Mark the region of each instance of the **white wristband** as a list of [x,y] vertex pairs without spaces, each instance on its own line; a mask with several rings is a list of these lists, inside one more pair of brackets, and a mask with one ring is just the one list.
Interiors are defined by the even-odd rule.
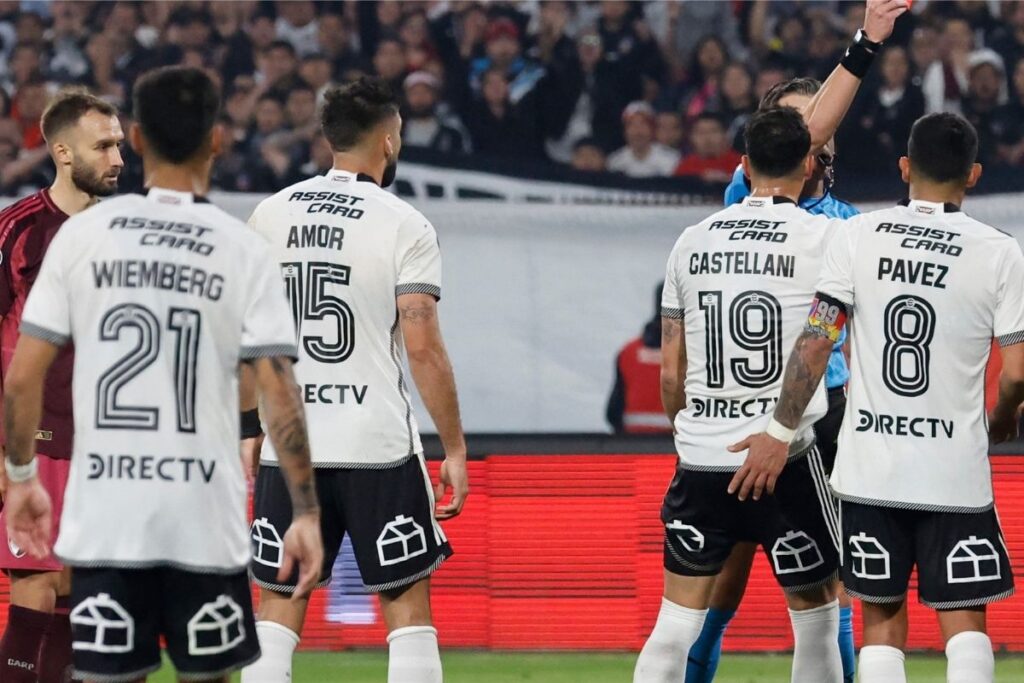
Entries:
[[38,471],[38,458],[34,457],[29,463],[22,465],[18,465],[11,462],[10,459],[5,458],[5,464],[8,481],[12,483],[21,483],[29,480],[35,477]]
[[787,444],[792,442],[796,434],[796,430],[788,428],[781,424],[773,417],[769,423],[765,432],[770,436]]

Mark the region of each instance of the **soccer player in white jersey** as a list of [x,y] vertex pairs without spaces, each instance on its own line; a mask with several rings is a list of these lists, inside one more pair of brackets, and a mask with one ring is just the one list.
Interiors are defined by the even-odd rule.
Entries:
[[838,642],[838,531],[835,511],[809,425],[825,414],[824,389],[819,386],[820,405],[802,424],[777,496],[749,501],[728,487],[733,473],[743,465],[742,456],[726,451],[735,436],[751,425],[766,425],[781,388],[783,347],[798,335],[803,319],[798,298],[811,293],[833,220],[808,214],[796,206],[817,154],[834,134],[870,65],[874,45],[890,36],[896,18],[908,9],[902,0],[868,0],[865,25],[837,67],[802,112],[785,107],[756,112],[747,127],[744,169],[752,181],[752,196],[684,231],[669,258],[663,301],[662,397],[667,416],[673,420],[680,462],[661,511],[665,527],[664,596],[656,624],[637,661],[633,683],[677,683],[685,677],[688,651],[700,635],[716,578],[737,542],[762,544],[789,602],[796,644],[791,680],[797,683],[841,683],[843,675]]
[[262,391],[271,437],[290,487],[295,519],[283,539],[282,577],[299,563],[303,590],[310,591],[322,560],[318,507],[301,402],[295,392],[291,364],[295,354],[294,330],[276,266],[267,244],[240,222],[203,200],[214,155],[221,149],[221,130],[214,126],[220,102],[212,79],[197,69],[171,68],[148,73],[134,86],[131,143],[142,156],[149,190],[147,196],[125,195],[102,203],[68,219],[53,240],[23,314],[20,338],[5,380],[9,533],[18,545],[36,557],[46,557],[50,546],[50,501],[36,474],[33,443],[39,421],[45,374],[62,346],[73,341],[76,349],[73,379],[75,422],[74,452],[55,554],[72,569],[72,629],[75,673],[86,680],[139,681],[161,666],[160,637],[164,637],[181,680],[227,681],[227,674],[260,656],[246,571],[250,555],[245,520],[246,486],[239,453],[238,364],[250,363]]
[[[321,115],[323,133],[335,154],[333,170],[285,189],[260,204],[249,221],[252,228],[270,241],[289,295],[298,334],[300,359],[296,375],[309,418],[319,496],[323,502],[322,531],[326,549],[320,585],[326,584],[345,533],[349,534],[365,588],[378,595],[389,634],[389,680],[393,683],[430,683],[442,681],[441,664],[429,604],[429,577],[452,552],[438,521],[458,514],[467,496],[466,452],[454,380],[438,324],[437,305],[441,292],[441,260],[435,229],[419,211],[384,189],[393,181],[401,143],[398,101],[380,79],[363,79],[327,93]],[[265,657],[242,673],[244,683],[272,683],[287,679],[309,601],[289,599],[295,579],[278,580],[278,560],[272,544],[292,515],[279,468],[276,448],[264,448],[256,485],[252,534],[254,546],[252,573],[262,592],[257,629]],[[407,354],[411,373],[446,450],[437,495],[452,487],[451,501],[435,509],[435,497],[424,461],[402,358]]]
[[[909,202],[854,218],[829,246],[807,325],[790,355],[782,395],[769,430],[737,445],[750,448],[746,466],[737,474],[736,485],[757,488],[784,463],[789,441],[823,372],[832,342],[846,323],[850,327],[853,375],[832,485],[841,503],[843,577],[848,593],[863,599],[864,629],[859,669],[863,683],[904,683],[904,652],[908,630],[906,596],[911,570],[917,566],[919,600],[936,610],[946,645],[949,683],[988,683],[994,679],[994,658],[985,627],[986,605],[1013,593],[1013,574],[994,505],[987,445],[1009,439],[1016,433],[1016,412],[1024,397],[1024,253],[1014,237],[966,216],[959,207],[980,176],[977,134],[966,120],[952,114],[933,114],[920,119],[912,129],[907,156],[899,161],[903,179],[909,183]],[[985,426],[984,377],[993,337],[1000,343],[1003,359],[998,402]]]

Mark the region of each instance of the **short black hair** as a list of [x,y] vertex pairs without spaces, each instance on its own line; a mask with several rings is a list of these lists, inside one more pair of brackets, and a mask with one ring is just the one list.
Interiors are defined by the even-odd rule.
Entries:
[[821,88],[821,83],[817,80],[813,78],[802,77],[789,79],[778,83],[771,87],[763,97],[759,105],[760,110],[778,106],[780,100],[787,95],[792,94],[811,96],[815,95]]
[[811,136],[800,112],[794,108],[782,106],[756,111],[748,121],[745,127],[746,153],[754,170],[770,178],[783,178],[793,173],[810,152]]
[[959,115],[951,113],[933,113],[925,116],[917,120],[912,127],[908,147],[908,153],[914,173],[934,182],[944,183],[966,180],[977,157],[979,143],[977,134],[972,124]]
[[297,52],[293,44],[285,40],[278,39],[273,41],[265,48],[265,52],[269,52],[278,49],[282,49],[288,52],[293,58],[297,58]]
[[[728,124],[723,116],[714,112],[705,111],[699,114],[694,120],[694,125],[701,121],[711,121],[717,123],[724,129],[728,129]],[[676,112],[668,112],[672,114]]]
[[76,124],[85,115],[93,111],[112,117],[117,115],[117,111],[114,106],[94,95],[84,88],[68,88],[58,93],[47,105],[41,117],[40,124],[44,139],[48,142],[52,142],[55,136],[65,129]]
[[334,151],[345,151],[357,145],[365,134],[390,117],[399,114],[399,102],[392,88],[382,79],[375,77],[362,77],[354,82],[328,90],[325,95],[321,115],[321,124],[324,135]]
[[219,114],[220,98],[216,85],[204,71],[190,67],[171,66],[156,69],[145,74],[136,82],[133,93],[133,114],[153,152],[163,159],[173,163],[181,163],[191,158],[207,141]]

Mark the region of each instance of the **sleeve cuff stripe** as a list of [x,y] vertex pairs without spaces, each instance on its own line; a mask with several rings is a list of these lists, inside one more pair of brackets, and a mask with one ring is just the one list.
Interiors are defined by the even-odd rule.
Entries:
[[297,349],[294,345],[284,344],[276,345],[252,346],[241,348],[240,359],[245,360],[273,357],[286,357],[290,358],[294,361],[298,359]]
[[23,320],[20,326],[19,331],[24,334],[34,337],[53,344],[57,346],[64,346],[70,339],[70,335],[62,334],[41,326]]
[[1024,330],[999,336],[997,339],[999,346],[1002,347],[1010,346],[1024,342]]
[[395,289],[396,296],[407,294],[414,294],[419,293],[431,295],[436,299],[440,300],[441,296],[441,290],[439,286],[426,283],[407,283],[397,285]]
[[678,319],[680,320],[684,318],[684,310],[676,308],[662,307],[661,310],[661,316],[666,318],[673,319]]

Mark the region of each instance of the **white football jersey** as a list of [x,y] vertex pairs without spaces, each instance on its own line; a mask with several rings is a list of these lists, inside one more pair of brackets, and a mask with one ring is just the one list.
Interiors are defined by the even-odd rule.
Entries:
[[840,498],[860,503],[936,511],[979,511],[993,505],[984,396],[985,371],[993,337],[1003,345],[1024,342],[1024,257],[1015,238],[962,214],[955,206],[914,200],[908,204],[866,214],[853,218],[828,249],[818,290],[848,305],[853,372],[831,485]]
[[[260,203],[250,219],[250,225],[269,241],[287,287],[298,336],[299,362],[295,371],[305,405],[314,463],[317,467],[374,468],[394,466],[422,450],[416,421],[412,411],[396,297],[408,293],[425,293],[440,299],[441,277],[440,249],[434,228],[419,211],[374,183],[370,178],[338,170],[292,185]],[[273,447],[265,443],[261,462],[272,466],[278,459]]]
[[[684,231],[669,257],[662,304],[662,316],[683,319],[687,362],[685,382],[686,408],[677,414],[674,425],[676,446],[683,468],[710,471],[735,471],[742,466],[747,453],[728,453],[726,447],[766,428],[780,397],[784,365],[806,321],[827,243],[838,221],[808,213],[790,201],[776,198],[748,197]],[[811,425],[828,410],[824,385],[819,386],[801,422],[792,452],[804,450],[812,441]]]
[[246,568],[250,554],[246,510],[246,483],[239,456],[240,431],[237,374],[240,361],[267,356],[295,356],[294,331],[275,262],[266,243],[235,218],[189,194],[154,188],[147,196],[126,195],[107,200],[67,220],[51,244],[24,311],[21,332],[61,345],[72,340],[76,348],[73,381],[76,434],[56,553],[67,565],[137,568],[162,565],[204,572],[235,572]]

